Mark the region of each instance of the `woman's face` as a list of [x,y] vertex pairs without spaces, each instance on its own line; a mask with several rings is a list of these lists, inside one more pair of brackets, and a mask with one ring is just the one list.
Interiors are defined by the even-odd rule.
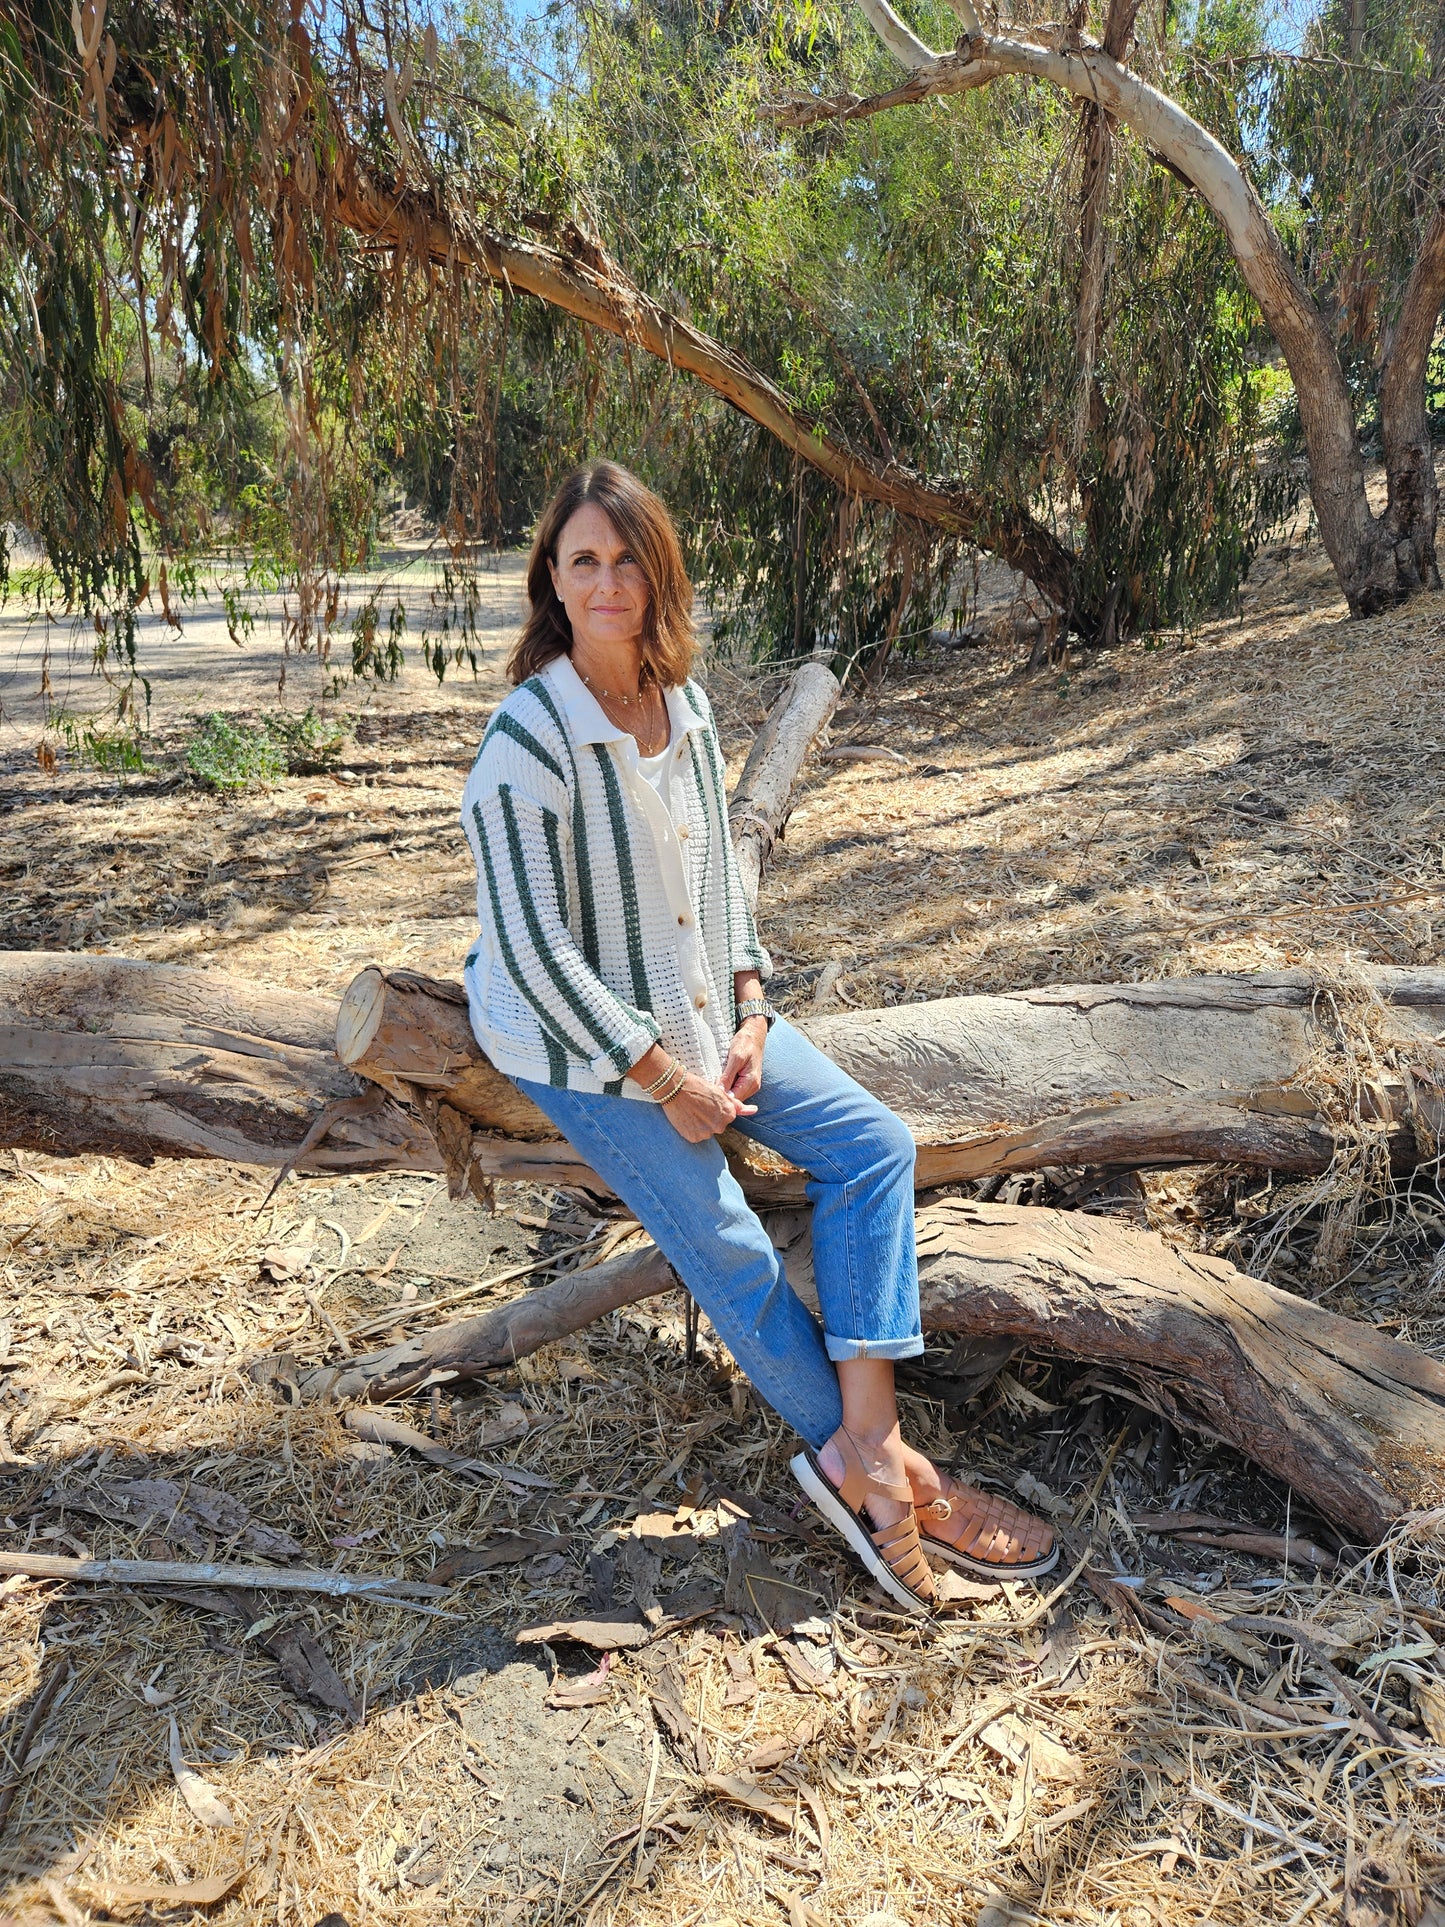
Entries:
[[593,503],[583,503],[564,526],[558,541],[556,560],[549,564],[554,588],[565,609],[571,625],[574,641],[584,646],[614,648],[620,644],[640,645],[650,595],[647,581],[640,564],[603,511]]

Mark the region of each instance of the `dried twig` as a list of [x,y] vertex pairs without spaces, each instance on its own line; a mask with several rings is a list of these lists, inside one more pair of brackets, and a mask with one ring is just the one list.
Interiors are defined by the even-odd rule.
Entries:
[[347,1574],[316,1569],[256,1567],[223,1564],[117,1559],[90,1560],[29,1552],[0,1551],[0,1574],[21,1574],[32,1578],[154,1587],[177,1586],[225,1586],[246,1589],[302,1592],[340,1598],[373,1597],[394,1604],[446,1597],[446,1588],[381,1574]]

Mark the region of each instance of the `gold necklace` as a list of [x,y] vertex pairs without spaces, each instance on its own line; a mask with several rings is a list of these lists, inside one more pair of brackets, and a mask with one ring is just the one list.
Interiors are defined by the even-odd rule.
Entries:
[[[656,742],[653,722],[645,715],[639,719],[640,728],[634,728],[628,720],[619,725],[625,727],[638,743],[639,752],[646,758],[658,753],[668,741],[668,718],[666,708],[658,691],[660,715],[657,722],[662,732],[662,742]],[[598,700],[605,712],[608,700],[621,704],[625,709],[647,704],[656,686],[649,684],[645,690],[640,688],[636,698],[630,698],[593,683],[587,675],[579,669],[578,673],[585,684]],[[618,721],[614,716],[608,720]]]
[[619,703],[625,708],[640,706],[645,702],[645,693],[640,684],[637,696],[630,697],[621,693],[612,691],[604,686],[594,684],[586,673],[578,669],[578,673],[586,686],[594,695]]

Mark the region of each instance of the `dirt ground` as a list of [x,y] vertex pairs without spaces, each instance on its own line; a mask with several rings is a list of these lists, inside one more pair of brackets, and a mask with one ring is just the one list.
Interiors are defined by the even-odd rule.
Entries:
[[[1096,1374],[1023,1360],[971,1399],[943,1353],[907,1376],[907,1427],[924,1447],[1049,1511],[1118,1583],[982,1589],[926,1631],[904,1625],[792,1508],[782,1428],[751,1399],[707,1333],[689,1365],[680,1305],[645,1304],[454,1397],[445,1386],[397,1413],[469,1463],[362,1443],[333,1410],[282,1406],[246,1369],[255,1355],[422,1328],[458,1290],[495,1303],[619,1228],[569,1195],[503,1185],[496,1217],[417,1176],[292,1181],[263,1208],[269,1173],[0,1154],[0,1546],[119,1558],[257,1558],[448,1586],[411,1602],[0,1581],[0,1907],[25,1923],[121,1918],[311,1927],[320,1920],[823,1927],[1247,1924],[1442,1927],[1445,1619],[1439,1518],[1411,1523],[1378,1554],[1321,1569],[1145,1532],[1134,1517],[1170,1505],[1337,1547],[1326,1526],[1224,1448],[1179,1438]],[[976,989],[1366,960],[1438,964],[1445,902],[1445,596],[1364,625],[1349,622],[1317,555],[1272,553],[1256,564],[1242,618],[1027,675],[1008,610],[995,609],[978,643],[897,663],[879,690],[850,689],[829,746],[892,750],[885,760],[813,759],[762,900],[784,1005],[896,1003]],[[213,607],[178,639],[156,635],[148,771],[124,780],[36,754],[43,633],[0,614],[0,947],[114,950],[335,994],[370,960],[455,976],[474,928],[473,881],[455,810],[520,607],[520,560],[502,559],[480,677],[343,692],[355,735],[338,771],[222,802],[184,776],[195,716],[320,702],[315,662],[284,658],[264,627],[238,651]],[[1329,1301],[1445,1356],[1445,1204],[1421,1192]],[[1203,1171],[1121,1188],[1117,1207],[1176,1237],[1247,1257],[1258,1185]],[[717,661],[705,669],[735,772],[776,684]],[[547,1626],[650,1608],[656,1636],[607,1657]],[[72,708],[100,707],[80,649],[69,669]],[[1309,1628],[1311,1652],[1243,1616]]]

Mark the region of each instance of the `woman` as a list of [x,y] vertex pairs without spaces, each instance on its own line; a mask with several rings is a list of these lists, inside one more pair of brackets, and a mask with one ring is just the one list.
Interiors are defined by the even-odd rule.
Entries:
[[[935,1590],[922,1547],[993,1578],[1042,1574],[1058,1559],[1048,1528],[1006,1502],[951,1479],[902,1442],[894,1393],[894,1361],[923,1351],[913,1231],[913,1144],[906,1127],[774,1012],[761,993],[771,963],[760,946],[729,838],[721,754],[705,694],[692,680],[691,591],[675,531],[664,505],[624,468],[600,461],[570,475],[540,520],[528,570],[529,616],[508,665],[515,688],[493,716],[463,796],[463,821],[478,864],[480,939],[465,968],[472,1022],[481,1045],[637,1216],[690,1289],[754,1386],[806,1442],[791,1466],[802,1487],[877,1581],[905,1608],[927,1609]],[[788,1285],[773,1246],[728,1169],[717,1136],[733,1126],[807,1171],[822,1330]]]

